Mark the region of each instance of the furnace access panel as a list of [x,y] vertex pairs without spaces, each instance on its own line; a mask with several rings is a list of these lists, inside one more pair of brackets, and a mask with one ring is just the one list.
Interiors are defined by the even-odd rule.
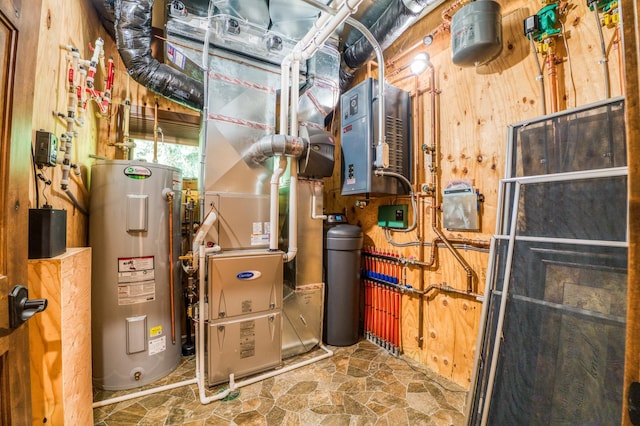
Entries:
[[[341,107],[342,195],[367,194],[409,194],[409,187],[396,178],[374,176],[378,122],[378,81],[370,78],[360,83],[341,96]],[[384,141],[389,145],[389,167],[384,170],[399,173],[411,181],[411,100],[408,92],[386,84],[384,93],[385,99],[385,130]]]

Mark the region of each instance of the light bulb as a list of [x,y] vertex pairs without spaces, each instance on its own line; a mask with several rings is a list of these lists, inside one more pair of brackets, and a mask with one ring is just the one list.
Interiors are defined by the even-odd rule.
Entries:
[[416,75],[420,74],[426,70],[429,66],[430,62],[429,61],[429,54],[423,52],[416,55],[412,61],[410,67],[411,72]]

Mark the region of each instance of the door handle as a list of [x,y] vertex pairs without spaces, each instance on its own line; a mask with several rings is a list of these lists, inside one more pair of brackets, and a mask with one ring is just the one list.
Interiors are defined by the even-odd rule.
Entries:
[[16,285],[9,294],[9,311],[10,327],[13,329],[17,328],[23,323],[37,313],[45,310],[48,304],[48,299],[36,299],[28,300],[28,289],[21,285]]

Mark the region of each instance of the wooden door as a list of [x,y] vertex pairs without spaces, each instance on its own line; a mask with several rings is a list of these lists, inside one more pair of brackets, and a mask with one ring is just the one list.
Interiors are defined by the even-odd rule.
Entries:
[[12,330],[9,324],[8,294],[15,285],[27,286],[27,269],[30,150],[32,138],[32,117],[33,93],[41,0],[0,0],[0,220],[0,426],[15,425],[26,425],[31,423],[28,336],[27,322]]

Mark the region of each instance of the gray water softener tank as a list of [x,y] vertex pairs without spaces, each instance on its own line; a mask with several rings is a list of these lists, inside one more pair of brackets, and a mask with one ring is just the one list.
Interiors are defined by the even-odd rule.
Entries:
[[359,334],[360,278],[360,262],[363,239],[363,234],[360,227],[343,223],[329,228],[326,234],[326,248],[325,252],[326,266],[326,288],[324,330],[324,340],[328,345],[347,346],[357,343]]

